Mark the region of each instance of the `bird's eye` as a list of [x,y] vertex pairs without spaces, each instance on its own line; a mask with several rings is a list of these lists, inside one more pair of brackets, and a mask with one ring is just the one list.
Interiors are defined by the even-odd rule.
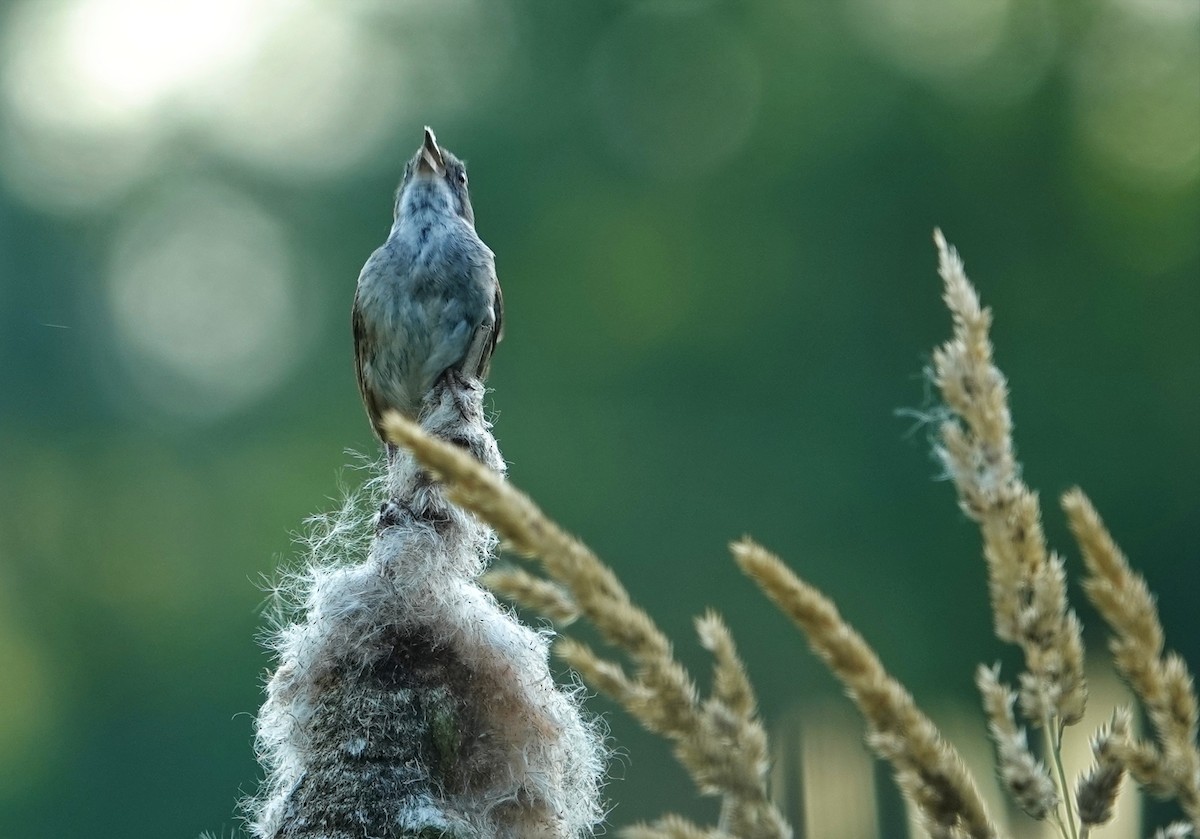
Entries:
[[460,185],[466,186],[468,181],[467,176],[465,170],[459,170],[457,174],[457,179]]

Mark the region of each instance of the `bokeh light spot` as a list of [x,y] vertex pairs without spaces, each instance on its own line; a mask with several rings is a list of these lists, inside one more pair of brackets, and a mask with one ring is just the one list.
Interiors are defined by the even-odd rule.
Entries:
[[20,121],[39,126],[94,130],[127,127],[146,118],[148,111],[216,69],[244,57],[260,38],[267,25],[269,0],[242,3],[237,0],[173,0],[169,4],[150,0],[62,0],[48,3],[25,2],[14,9],[8,21],[3,53],[5,98]]
[[1181,20],[1177,10],[1168,4],[1128,4],[1109,6],[1098,16],[1073,66],[1077,132],[1085,147],[1101,169],[1120,180],[1152,188],[1176,189],[1200,180],[1200,25],[1200,15]]
[[140,177],[158,165],[162,158],[161,138],[154,132],[122,129],[88,131],[51,130],[5,119],[0,125],[0,175],[7,189],[31,207],[50,212],[75,213],[105,207],[119,200]]
[[977,65],[996,52],[1002,41],[1010,4],[1009,0],[971,0],[946,3],[942,0],[860,0],[854,7],[856,21],[865,33],[894,61],[914,73],[932,76],[949,75]]
[[324,3],[279,0],[23,0],[5,15],[0,62],[0,174],[15,193],[43,210],[74,212],[110,205],[139,183],[147,183],[175,161],[171,151],[231,158],[285,177],[341,175],[382,152],[391,133],[406,119],[419,125],[476,105],[504,73],[513,45],[508,4],[502,0]]
[[3,118],[2,174],[11,189],[32,205],[43,209],[73,211],[107,205],[162,161],[161,148],[170,126],[163,113],[177,106],[183,92],[220,66],[248,55],[271,20],[266,11],[279,4],[272,0],[178,0],[166,4],[151,0],[27,0],[12,7],[5,20],[5,36],[0,48],[0,114]]
[[183,185],[143,209],[117,236],[108,279],[108,299],[113,322],[131,380],[144,400],[169,413],[197,418],[216,417],[256,400],[282,379],[301,354],[300,315],[287,240],[278,222],[238,193],[206,185]]
[[151,0],[83,0],[67,12],[61,44],[68,72],[77,77],[84,100],[118,112],[139,111],[241,53],[257,36],[253,12],[264,5],[233,0],[173,0],[169,4]]
[[728,161],[742,148],[753,127],[762,92],[758,58],[743,37],[728,27],[720,27],[703,17],[638,10],[619,20],[598,44],[593,61],[593,91],[603,134],[622,159],[636,169],[666,178],[699,176]]
[[262,41],[253,61],[225,67],[192,92],[193,123],[217,148],[262,168],[328,174],[344,171],[378,148],[413,99],[403,54],[366,32],[352,19],[332,7],[280,21]]
[[847,5],[853,27],[873,52],[901,72],[963,102],[993,105],[1019,101],[1031,95],[1051,67],[1056,52],[1057,38],[1054,10],[1043,0],[1017,3],[1009,0],[854,0]]

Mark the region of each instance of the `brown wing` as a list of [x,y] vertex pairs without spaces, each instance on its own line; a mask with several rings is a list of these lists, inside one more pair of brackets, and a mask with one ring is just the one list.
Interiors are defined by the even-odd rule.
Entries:
[[495,293],[493,304],[494,323],[481,357],[479,378],[485,379],[490,369],[491,359],[497,345],[503,337],[503,313],[504,305],[501,287],[497,279],[495,286]]
[[352,330],[354,343],[355,369],[358,387],[367,415],[374,431],[381,441],[385,441],[380,426],[380,420],[384,408],[366,380],[364,373],[364,365],[366,361],[368,340],[367,329],[359,308],[358,293],[356,292],[351,312]]

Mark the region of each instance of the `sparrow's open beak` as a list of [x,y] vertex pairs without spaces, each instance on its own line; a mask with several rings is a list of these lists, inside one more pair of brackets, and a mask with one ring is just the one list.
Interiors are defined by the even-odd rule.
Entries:
[[424,141],[419,153],[417,164],[417,173],[427,173],[442,176],[445,172],[445,162],[441,151],[437,144],[436,138],[431,128],[427,126],[424,129]]

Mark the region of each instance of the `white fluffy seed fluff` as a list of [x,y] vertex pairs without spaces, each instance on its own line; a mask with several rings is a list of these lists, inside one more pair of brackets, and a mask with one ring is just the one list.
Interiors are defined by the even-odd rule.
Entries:
[[[446,500],[439,485],[401,451],[385,475],[368,485],[388,499],[375,519],[364,498],[352,499],[339,511],[316,521],[305,568],[281,588],[295,620],[281,620],[272,640],[278,663],[257,721],[257,744],[266,776],[261,793],[246,806],[251,833],[263,839],[348,839],[352,837],[453,837],[457,839],[566,839],[591,835],[602,819],[600,796],[604,759],[602,731],[580,708],[580,688],[556,686],[548,667],[548,634],[524,626],[476,582],[497,545],[492,530]],[[504,465],[483,413],[481,385],[450,379],[428,395],[421,424],[427,431],[465,446],[483,462],[502,472]]]

